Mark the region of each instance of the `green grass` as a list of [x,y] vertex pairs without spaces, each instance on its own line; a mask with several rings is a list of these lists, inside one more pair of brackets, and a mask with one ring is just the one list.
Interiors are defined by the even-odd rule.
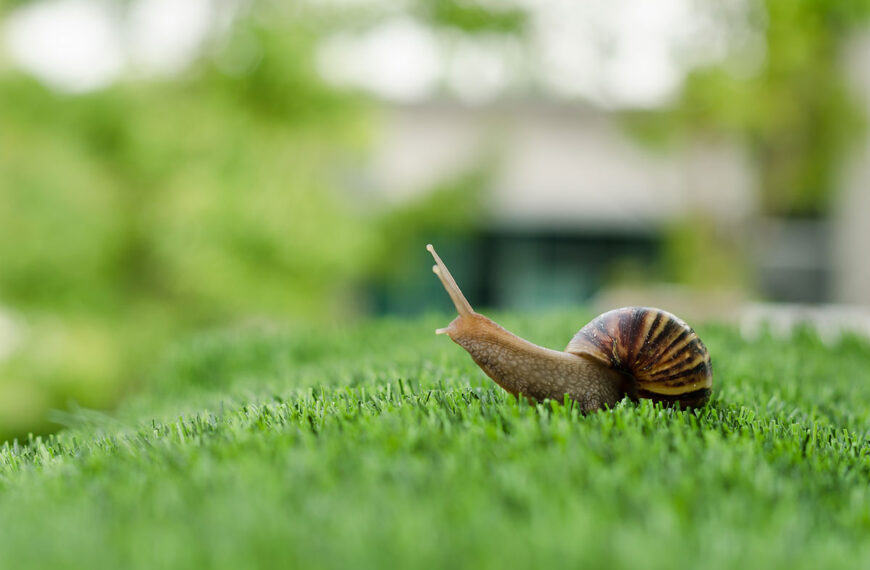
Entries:
[[[388,567],[549,568],[605,565],[624,568],[733,567],[853,568],[870,564],[870,344],[852,337],[828,347],[807,330],[781,341],[765,335],[750,343],[724,326],[698,329],[714,356],[714,399],[704,410],[685,412],[625,403],[610,411],[583,416],[567,405],[521,405],[489,382],[459,347],[431,332],[448,319],[429,317],[415,321],[379,321],[347,330],[304,334],[251,328],[207,334],[180,345],[155,366],[153,387],[112,416],[83,411],[55,416],[70,427],[57,435],[0,448],[0,566],[12,568],[272,568],[277,567],[374,568]],[[520,318],[508,315],[498,319],[507,327],[538,343],[561,348],[585,319],[577,315]]]

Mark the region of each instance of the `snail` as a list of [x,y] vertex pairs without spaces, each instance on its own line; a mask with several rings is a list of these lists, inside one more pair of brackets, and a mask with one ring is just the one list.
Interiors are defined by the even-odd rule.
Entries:
[[712,382],[712,366],[708,351],[693,329],[677,317],[663,310],[644,307],[628,307],[612,310],[597,317],[580,329],[563,353],[535,345],[511,333],[493,321],[473,310],[433,246],[426,246],[437,264],[433,268],[456,307],[459,316],[446,327],[435,330],[437,334],[446,334],[469,353],[476,364],[494,381],[512,395],[535,401],[552,400],[563,401],[566,395],[586,412],[613,406],[625,397],[635,401],[646,399],[683,408],[702,407],[710,398]]

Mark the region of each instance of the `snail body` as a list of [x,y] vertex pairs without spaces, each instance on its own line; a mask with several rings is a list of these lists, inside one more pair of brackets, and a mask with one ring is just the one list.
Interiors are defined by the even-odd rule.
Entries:
[[626,396],[635,401],[642,398],[686,408],[703,406],[711,396],[712,368],[709,353],[697,334],[681,319],[661,309],[642,307],[629,307],[613,310],[596,317],[573,337],[564,352],[544,348],[522,339],[472,309],[445,265],[432,246],[427,245],[437,264],[432,268],[450,296],[459,314],[447,327],[436,330],[437,334],[446,334],[469,353],[476,364],[500,386],[513,395],[539,401],[546,399],[562,401],[566,395],[586,412],[613,406]]

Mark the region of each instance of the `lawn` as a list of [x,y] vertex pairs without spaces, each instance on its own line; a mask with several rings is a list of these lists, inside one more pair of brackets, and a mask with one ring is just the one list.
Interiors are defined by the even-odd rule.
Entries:
[[[583,416],[569,406],[520,404],[492,384],[461,349],[432,330],[449,322],[448,316],[428,316],[413,321],[381,320],[340,330],[309,332],[250,326],[204,334],[177,345],[154,364],[149,385],[113,415],[80,410],[55,416],[68,427],[59,434],[0,447],[0,562],[3,568],[381,568],[385,567],[552,568],[605,565],[618,568],[733,567],[843,568],[870,567],[870,343],[850,337],[828,346],[807,329],[781,340],[766,334],[748,341],[726,326],[697,327],[714,359],[714,394],[708,407],[690,413],[622,402],[616,409]],[[518,334],[545,346],[563,347],[588,314],[543,316],[500,315],[497,320]]]

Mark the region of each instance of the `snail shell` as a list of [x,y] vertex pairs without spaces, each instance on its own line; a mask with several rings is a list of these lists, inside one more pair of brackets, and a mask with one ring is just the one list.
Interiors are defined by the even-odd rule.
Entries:
[[643,398],[687,408],[702,406],[710,398],[712,382],[712,363],[706,347],[691,327],[674,315],[661,309],[642,307],[626,307],[604,313],[579,330],[567,346],[566,352],[595,360],[632,378],[636,392],[627,394],[634,399]]

